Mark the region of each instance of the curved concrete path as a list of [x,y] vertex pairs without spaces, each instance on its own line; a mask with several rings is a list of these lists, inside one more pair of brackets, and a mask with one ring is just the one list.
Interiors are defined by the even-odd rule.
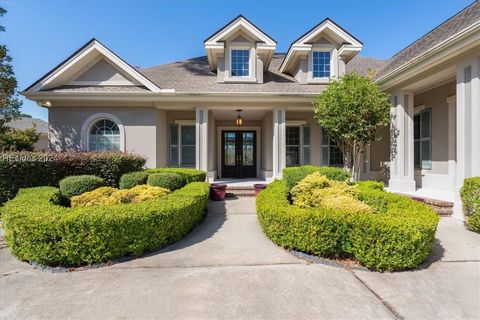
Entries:
[[178,243],[147,256],[103,268],[69,273],[49,273],[36,270],[11,256],[6,248],[0,246],[0,319],[476,319],[480,318],[480,235],[465,230],[460,223],[450,218],[442,219],[438,230],[434,256],[424,268],[416,271],[397,273],[376,273],[365,271],[351,271],[323,265],[310,264],[296,258],[271,243],[263,234],[256,219],[254,198],[245,198],[210,203],[207,218],[199,227]]

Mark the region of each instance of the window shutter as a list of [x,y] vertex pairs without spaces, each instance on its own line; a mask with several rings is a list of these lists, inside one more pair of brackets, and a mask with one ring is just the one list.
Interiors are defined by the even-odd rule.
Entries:
[[311,142],[310,130],[310,126],[308,125],[304,125],[302,126],[303,134],[303,165],[310,164]]

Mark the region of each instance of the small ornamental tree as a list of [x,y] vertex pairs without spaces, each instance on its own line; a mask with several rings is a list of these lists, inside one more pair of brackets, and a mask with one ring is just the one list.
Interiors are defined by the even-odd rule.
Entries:
[[376,134],[378,128],[390,125],[390,102],[387,94],[381,91],[380,87],[369,79],[354,73],[350,73],[337,80],[333,80],[326,89],[315,100],[315,117],[320,125],[338,146],[343,155],[345,169],[349,171],[354,181],[359,179],[361,162],[366,146],[370,143],[380,139]]

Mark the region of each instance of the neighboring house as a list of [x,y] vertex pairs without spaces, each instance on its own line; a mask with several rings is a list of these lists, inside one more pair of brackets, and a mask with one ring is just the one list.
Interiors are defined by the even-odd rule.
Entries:
[[42,151],[49,149],[48,132],[48,123],[42,119],[26,117],[22,117],[7,123],[7,126],[15,129],[22,130],[33,128],[37,131],[40,135],[38,142],[34,146],[35,150]]
[[[324,20],[293,42],[286,54],[275,54],[276,41],[243,16],[238,16],[204,41],[206,56],[144,69],[135,69],[94,38],[50,72],[21,93],[49,109],[49,133],[50,147],[55,150],[118,150],[134,152],[145,156],[149,167],[175,166],[194,167],[206,170],[210,181],[220,178],[279,178],[284,167],[303,164],[324,165],[342,165],[342,157],[339,150],[322,131],[313,116],[312,102],[328,85],[331,79],[353,71],[365,75],[376,74],[376,81],[394,97],[396,148],[390,148],[390,131],[386,128],[379,132],[383,139],[369,146],[361,177],[386,180],[393,191],[430,193],[444,199],[452,199],[465,176],[479,175],[479,100],[480,4],[477,1],[387,61],[358,56],[364,44],[330,19]],[[389,179],[390,149],[394,150],[391,174]]]

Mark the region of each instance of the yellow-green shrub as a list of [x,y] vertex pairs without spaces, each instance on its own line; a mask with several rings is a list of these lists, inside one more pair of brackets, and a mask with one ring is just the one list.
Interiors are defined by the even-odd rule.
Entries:
[[347,195],[330,195],[323,197],[319,206],[329,209],[331,209],[351,214],[370,213],[372,212],[371,208],[366,204],[351,196]]
[[112,187],[101,187],[92,191],[84,193],[78,196],[71,197],[71,207],[86,207],[100,205],[105,204],[105,200],[112,194],[119,190]]
[[326,208],[339,210],[348,213],[372,212],[369,206],[354,198],[355,192],[355,186],[351,185],[344,181],[333,181],[322,175],[318,172],[314,172],[303,179],[296,186],[292,188],[291,193],[293,204],[297,205],[303,208],[312,207],[319,207],[321,206]]
[[103,187],[72,198],[71,203],[71,207],[84,207],[102,205],[110,205],[130,203],[137,203],[162,197],[170,193],[170,190],[164,188],[147,185],[138,185],[130,189],[118,189],[107,187]]
[[204,217],[209,195],[209,184],[201,182],[194,182],[163,197],[137,203],[70,208],[53,204],[50,200],[59,190],[53,187],[42,187],[21,189],[17,196],[2,207],[2,221],[8,246],[13,254],[20,260],[33,261],[40,264],[53,266],[62,265],[68,266],[90,264],[128,255],[139,255],[146,251],[158,248],[179,240],[194,228]]

